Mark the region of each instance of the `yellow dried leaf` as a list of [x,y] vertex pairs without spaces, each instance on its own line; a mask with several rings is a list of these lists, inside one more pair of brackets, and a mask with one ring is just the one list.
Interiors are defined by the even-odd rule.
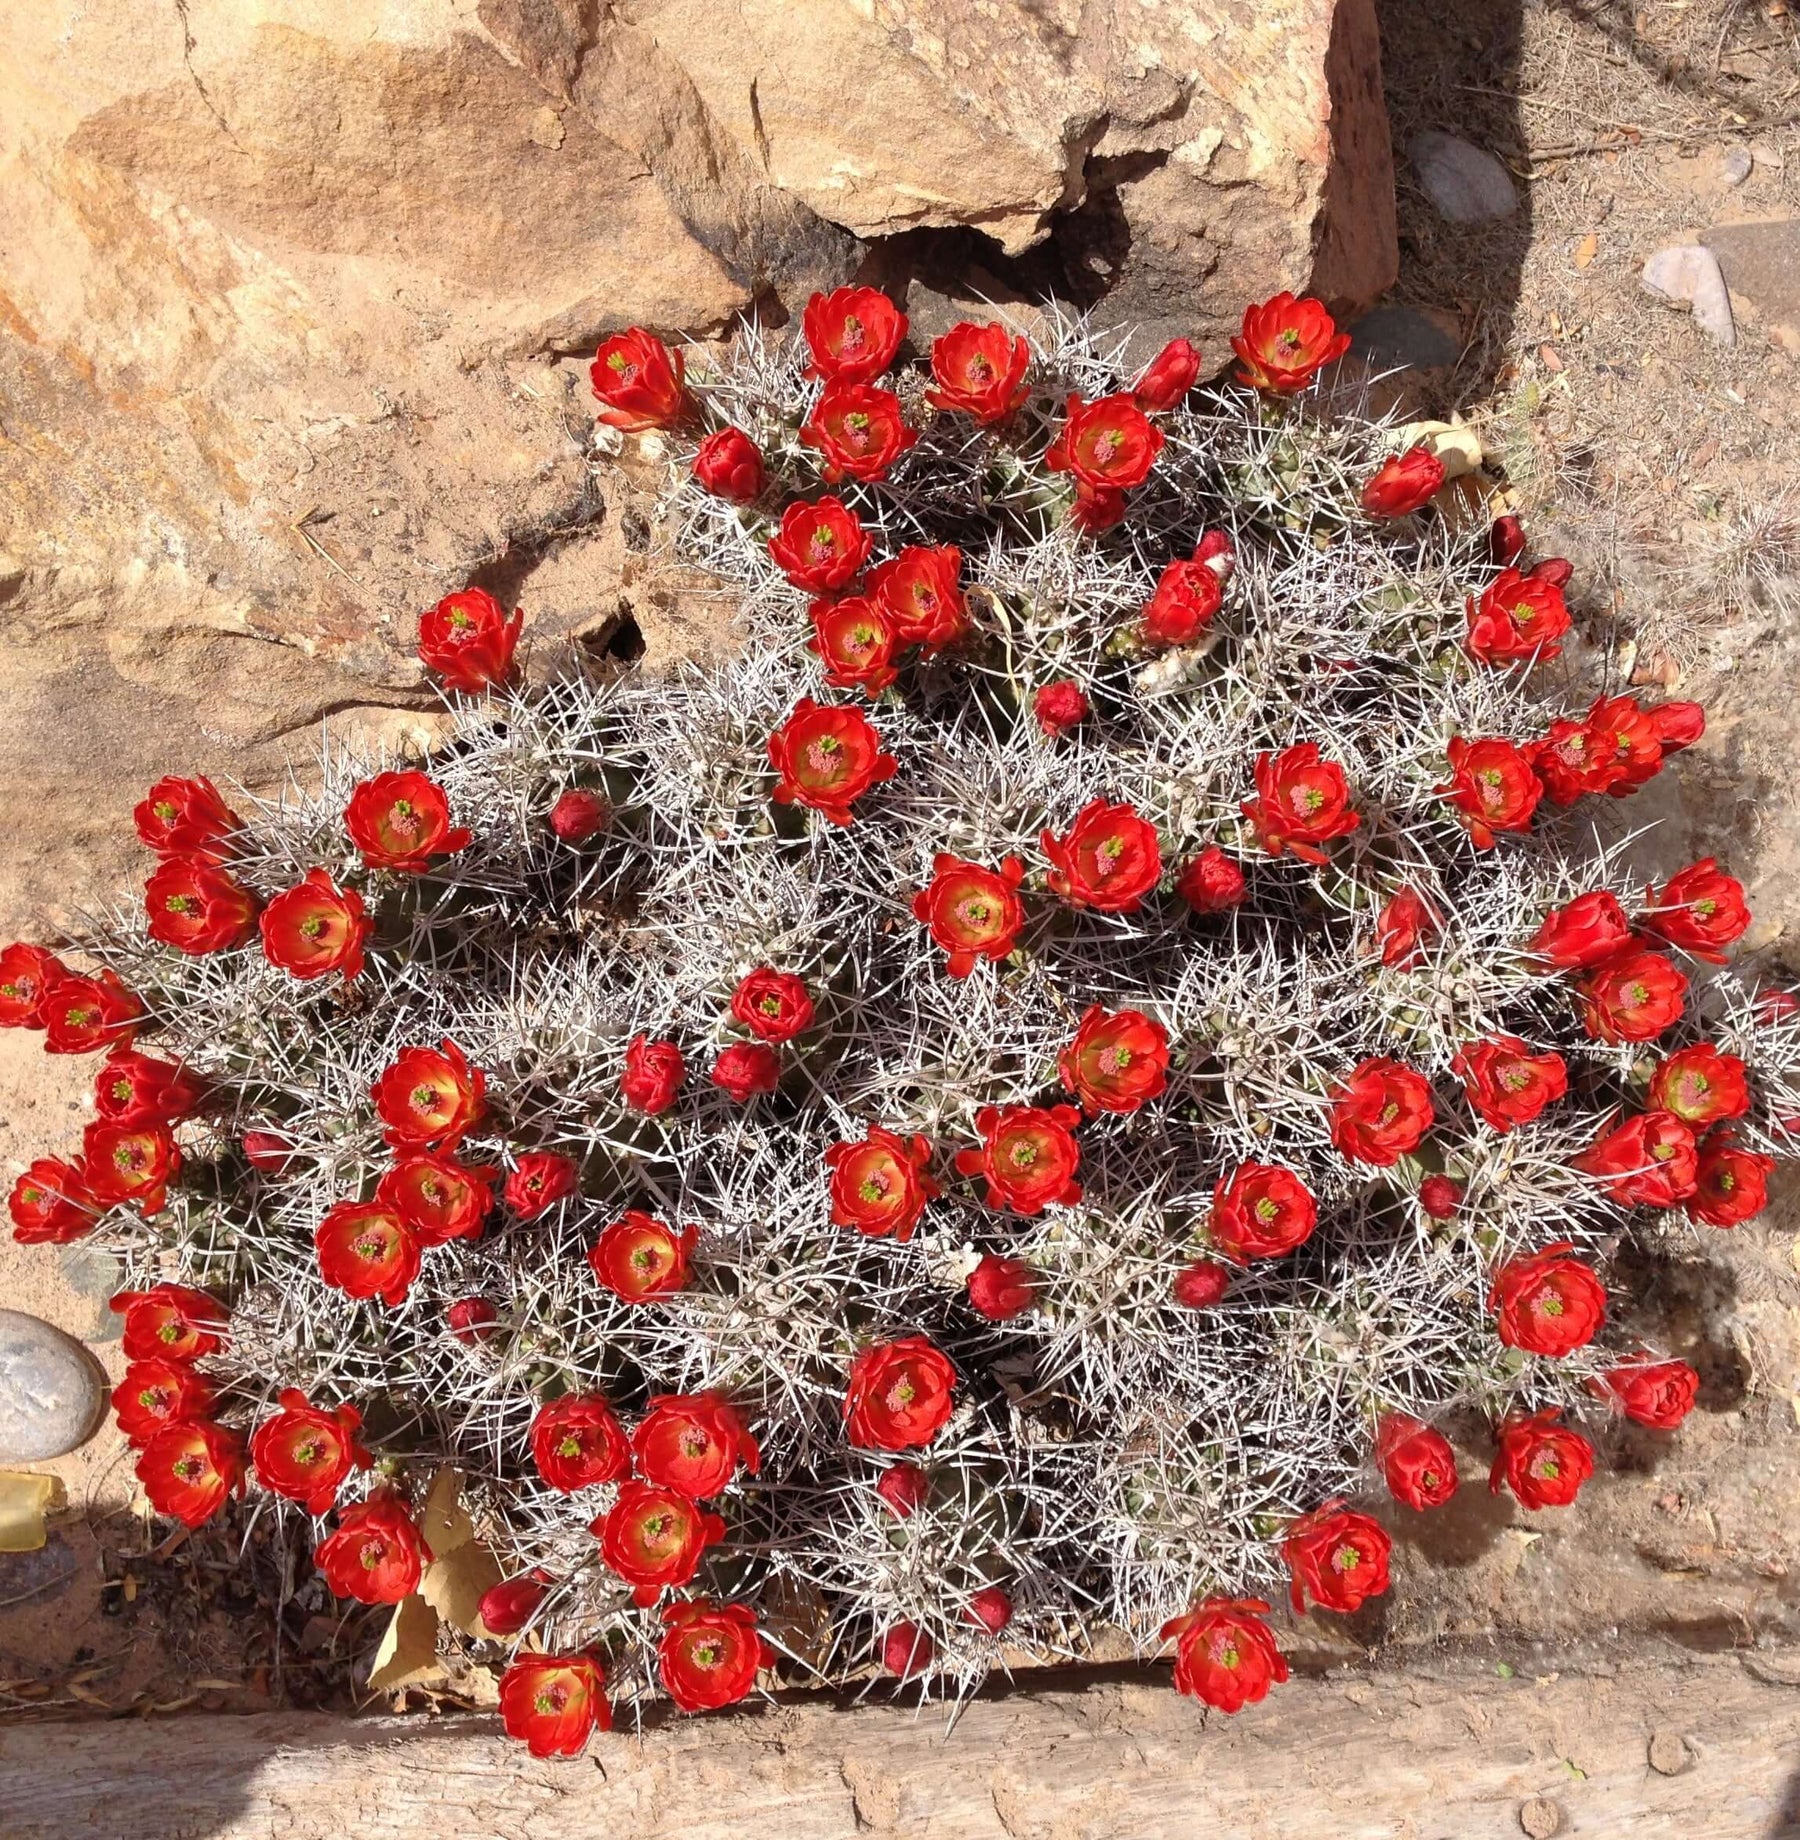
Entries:
[[1447,479],[1452,480],[1477,470],[1483,462],[1483,450],[1477,430],[1459,421],[1449,422],[1426,420],[1403,425],[1394,432],[1395,451],[1403,452],[1417,445],[1423,445],[1436,456],[1444,466]]
[[502,1578],[501,1569],[491,1553],[480,1543],[469,1539],[442,1558],[434,1560],[424,1571],[419,1593],[443,1620],[469,1635],[485,1637],[488,1633],[480,1622],[478,1610],[481,1597]]
[[420,1530],[434,1557],[442,1560],[473,1537],[473,1523],[460,1501],[463,1476],[458,1470],[447,1466],[437,1472],[429,1488],[420,1518]]
[[442,1679],[445,1673],[435,1651],[438,1620],[435,1610],[416,1593],[398,1603],[379,1647],[369,1677],[370,1688],[388,1690]]
[[1598,251],[1599,243],[1597,235],[1590,233],[1582,238],[1574,253],[1574,263],[1577,268],[1584,269],[1595,259]]
[[47,1542],[45,1515],[62,1510],[66,1505],[66,1494],[62,1483],[55,1477],[27,1471],[3,1470],[0,1474],[0,1553],[21,1553],[41,1550]]

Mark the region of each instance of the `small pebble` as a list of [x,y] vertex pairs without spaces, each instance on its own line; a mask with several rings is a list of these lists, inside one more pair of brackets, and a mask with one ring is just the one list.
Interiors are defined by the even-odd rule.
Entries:
[[107,1392],[104,1372],[83,1345],[48,1323],[21,1312],[0,1309],[0,1464],[33,1463],[63,1455],[89,1440],[105,1415]]
[[1678,1775],[1690,1766],[1691,1759],[1685,1741],[1679,1733],[1667,1728],[1653,1733],[1648,1746],[1648,1762],[1652,1769],[1665,1776]]
[[1689,306],[1697,323],[1715,342],[1728,347],[1735,344],[1735,328],[1727,289],[1716,256],[1702,244],[1675,245],[1656,252],[1644,265],[1641,284],[1651,293],[1673,305]]
[[1738,146],[1727,150],[1721,161],[1719,171],[1720,182],[1730,189],[1744,184],[1752,172],[1754,159],[1749,147]]
[[1455,136],[1434,130],[1418,134],[1410,144],[1409,155],[1423,189],[1440,215],[1453,223],[1472,224],[1506,217],[1518,209],[1518,192],[1507,169],[1491,154]]
[[1533,1797],[1522,1804],[1518,1816],[1520,1827],[1533,1840],[1550,1840],[1562,1830],[1562,1814],[1558,1803],[1544,1797]]

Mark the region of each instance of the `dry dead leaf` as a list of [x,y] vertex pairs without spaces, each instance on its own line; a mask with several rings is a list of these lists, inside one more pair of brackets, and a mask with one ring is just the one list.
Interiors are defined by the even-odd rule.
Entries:
[[1554,374],[1562,372],[1564,368],[1564,362],[1554,347],[1547,343],[1539,347],[1538,355],[1547,370]]
[[441,1680],[445,1672],[436,1654],[437,1613],[416,1593],[398,1603],[376,1654],[367,1684],[380,1691]]
[[463,1478],[461,1471],[446,1466],[436,1473],[428,1490],[420,1518],[420,1530],[435,1559],[444,1558],[473,1538],[473,1523],[460,1501]]
[[1599,242],[1597,235],[1590,233],[1581,239],[1575,250],[1573,260],[1577,269],[1585,269],[1595,258],[1598,252]]
[[479,1542],[469,1539],[425,1568],[419,1593],[441,1618],[466,1634],[485,1638],[488,1633],[478,1617],[479,1602],[487,1590],[502,1581],[502,1571],[490,1551]]
[[1479,436],[1475,429],[1459,421],[1449,422],[1427,420],[1407,424],[1395,431],[1396,451],[1404,451],[1416,445],[1426,446],[1444,466],[1447,481],[1477,471],[1483,460],[1483,451]]
[[66,1506],[66,1494],[62,1483],[55,1477],[27,1471],[0,1470],[0,1553],[22,1553],[41,1550],[47,1542],[45,1515],[59,1511]]

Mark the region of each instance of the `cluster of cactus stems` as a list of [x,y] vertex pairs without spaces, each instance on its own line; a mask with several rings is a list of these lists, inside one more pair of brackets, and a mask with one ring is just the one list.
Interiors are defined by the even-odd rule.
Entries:
[[[277,800],[235,797],[227,871],[264,908],[316,869],[362,896],[372,926],[358,974],[299,978],[251,935],[220,950],[171,947],[135,908],[97,917],[68,961],[113,970],[144,1007],[136,1048],[191,1069],[206,1093],[176,1127],[183,1161],[160,1210],[92,1204],[136,1294],[170,1282],[216,1297],[229,1326],[201,1361],[213,1421],[246,1445],[286,1388],[358,1412],[374,1465],[342,1480],[336,1516],[376,1493],[411,1506],[448,1463],[501,1570],[545,1583],[515,1629],[480,1655],[592,1659],[596,1671],[540,1690],[538,1712],[585,1685],[637,1704],[666,1687],[669,1605],[695,1597],[755,1611],[769,1683],[907,1678],[959,1700],[1000,1663],[1082,1657],[1103,1625],[1156,1654],[1170,1626],[1184,1641],[1178,1683],[1223,1706],[1261,1695],[1220,1672],[1283,1673],[1261,1618],[1305,1573],[1305,1530],[1395,1522],[1394,1427],[1445,1427],[1485,1466],[1506,1426],[1601,1429],[1626,1396],[1606,1376],[1649,1358],[1620,1291],[1577,1347],[1552,1355],[1503,1335],[1496,1279],[1551,1246],[1606,1280],[1622,1238],[1713,1232],[1690,1208],[1640,1206],[1591,1147],[1646,1108],[1653,1070],[1684,1045],[1705,1042],[1746,1069],[1748,1101],[1706,1140],[1733,1144],[1751,1185],[1800,1132],[1800,1005],[1658,933],[1628,804],[1547,798],[1491,831],[1455,792],[1454,743],[1510,738],[1521,757],[1601,692],[1545,637],[1494,652],[1471,637],[1520,540],[1445,493],[1442,464],[1316,380],[1341,342],[1309,301],[1251,310],[1238,378],[1201,387],[1179,351],[1147,385],[1088,324],[1054,318],[1020,348],[1018,385],[986,420],[944,399],[947,350],[889,377],[903,439],[862,477],[814,426],[843,380],[849,311],[836,295],[785,341],[753,330],[682,368],[642,333],[603,347],[595,377],[612,426],[669,467],[661,529],[675,554],[728,583],[740,617],[724,662],[520,685],[507,674],[518,623],[487,631],[488,665],[449,670],[456,725],[427,769],[469,841],[410,870],[371,868],[344,821],[356,788],[393,764],[334,752]],[[454,1153],[504,1173],[533,1151],[571,1159],[580,1185],[538,1213],[497,1204],[479,1235],[429,1247],[403,1295],[355,1299],[324,1276],[314,1233],[335,1204],[367,1200],[394,1158],[370,1093],[400,1053],[450,1040],[485,1078],[483,1108]],[[623,1483],[553,1488],[532,1461],[532,1424],[557,1397],[603,1397],[628,1430],[658,1396],[724,1396],[761,1450],[712,1501],[724,1532],[658,1603],[610,1569],[592,1531]],[[956,614],[944,643],[895,653],[893,681],[865,690],[827,681],[816,621],[857,587],[798,587],[770,547],[790,506],[829,495],[868,533],[871,568],[912,546],[955,547]],[[994,1108],[1080,1106],[1058,1068],[1091,1010],[1138,1012],[1166,1038],[1166,1078],[1149,1098],[1069,1122],[1080,1165],[1060,1198],[1021,1212],[971,1167]],[[1545,917],[1602,890],[1689,982],[1667,1028],[1597,1028],[1579,968],[1545,955]],[[776,797],[770,740],[805,700],[862,710],[893,766],[838,813]],[[873,1447],[846,1434],[846,1387],[863,1350],[923,1336],[954,1366],[950,1415],[922,1442]],[[827,1152],[879,1128],[922,1143],[934,1192],[906,1236],[874,1236],[834,1220]],[[958,976],[916,904],[943,856],[1018,875],[1018,933]],[[1161,870],[1136,900],[1085,905],[1049,850],[1097,800],[1154,826]],[[764,968],[801,980],[812,1015],[775,1049],[776,1085],[738,1100],[707,1075],[745,1031],[732,994]],[[1334,1122],[1346,1081],[1366,1062],[1411,1068],[1429,1088],[1431,1124],[1393,1153],[1351,1154]],[[1311,744],[1341,771],[1355,823],[1300,849],[1258,807],[1259,773]],[[1311,1232],[1264,1257],[1220,1229],[1217,1194],[1243,1164],[1287,1170],[1317,1202]],[[1111,499],[1054,451],[1077,406],[1131,403],[1158,442],[1146,475]],[[630,1209],[695,1235],[681,1286],[630,1302],[598,1280],[589,1250]],[[1562,1057],[1564,1090],[1504,1130],[1471,1109],[1462,1057],[1494,1036]],[[620,1095],[629,1046],[674,1042],[687,1074],[667,1109],[646,1112]],[[1146,618],[1172,564],[1201,556],[1208,608],[1174,633]],[[244,1465],[258,1513],[307,1512]],[[1656,759],[1692,736],[1698,712],[1663,721]],[[1220,881],[1199,899],[1184,872],[1211,850]],[[976,1273],[1011,1280],[1011,1300],[982,1307]],[[574,791],[592,822],[551,824]],[[1563,625],[1560,570],[1537,571]]]

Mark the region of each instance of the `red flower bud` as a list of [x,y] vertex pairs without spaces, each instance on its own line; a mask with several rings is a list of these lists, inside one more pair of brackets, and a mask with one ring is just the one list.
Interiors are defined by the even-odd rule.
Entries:
[[1401,455],[1389,458],[1365,485],[1360,500],[1363,510],[1374,518],[1394,519],[1409,515],[1428,503],[1445,484],[1446,472],[1442,461],[1425,445],[1415,445]]
[[1173,1295],[1175,1302],[1185,1308],[1200,1309],[1211,1307],[1223,1299],[1228,1290],[1231,1276],[1229,1267],[1215,1260],[1198,1260],[1184,1267],[1177,1273],[1173,1285]]
[[1610,891],[1602,890],[1579,896],[1560,909],[1551,909],[1526,950],[1562,971],[1590,968],[1615,955],[1632,942],[1632,933],[1621,905]]
[[1656,707],[1648,712],[1665,752],[1676,752],[1695,743],[1703,737],[1706,725],[1704,708],[1701,704],[1690,701],[1675,701]]
[[1659,1359],[1641,1350],[1631,1358],[1588,1382],[1589,1390],[1598,1398],[1610,1400],[1629,1420],[1647,1428],[1669,1430],[1676,1428],[1691,1410],[1698,1392],[1699,1375],[1688,1363],[1674,1359]]
[[1466,1191],[1465,1185],[1440,1174],[1425,1177],[1419,1188],[1419,1204],[1429,1218],[1439,1221],[1453,1219],[1460,1210]]
[[882,1665],[888,1673],[903,1681],[917,1677],[929,1670],[936,1658],[935,1642],[929,1634],[911,1622],[902,1621],[889,1629],[884,1636],[882,1650]]
[[988,1254],[983,1256],[967,1278],[967,1290],[970,1304],[977,1314],[992,1322],[1009,1321],[1032,1307],[1037,1297],[1037,1275],[1021,1260]]
[[549,828],[561,842],[572,847],[578,846],[609,827],[614,814],[611,804],[601,795],[585,788],[566,789],[557,798],[548,815]]
[[684,1081],[686,1072],[685,1059],[676,1043],[666,1040],[653,1040],[639,1033],[628,1043],[620,1083],[620,1095],[628,1107],[646,1115],[657,1115],[668,1109]]
[[1208,845],[1182,872],[1176,884],[1176,893],[1197,913],[1225,912],[1241,904],[1247,895],[1246,879],[1238,863],[1216,846]]
[[477,1618],[488,1637],[501,1640],[520,1633],[528,1626],[542,1602],[552,1581],[549,1575],[540,1568],[497,1583],[484,1592],[478,1603]]
[[774,1091],[779,1083],[780,1063],[772,1048],[761,1042],[745,1043],[732,1043],[721,1052],[714,1064],[711,1076],[713,1084],[724,1090],[735,1103],[743,1104],[758,1095]]
[[906,1519],[929,1501],[930,1481],[924,1470],[909,1461],[891,1465],[883,1471],[876,1485],[878,1495],[898,1518]]
[[1526,537],[1522,521],[1514,514],[1502,514],[1490,525],[1488,546],[1491,561],[1498,567],[1504,568],[1514,563],[1526,548]]
[[470,1296],[451,1302],[445,1313],[445,1321],[452,1335],[466,1346],[478,1346],[492,1339],[499,1325],[499,1312],[491,1302],[479,1296]]
[[1132,396],[1138,406],[1150,413],[1166,412],[1178,407],[1197,381],[1200,371],[1200,352],[1186,337],[1179,337],[1166,344],[1133,384]]
[[504,1186],[504,1201],[514,1215],[521,1220],[535,1219],[577,1191],[579,1186],[579,1168],[571,1157],[552,1152],[536,1151],[522,1154]]
[[1424,945],[1438,937],[1441,931],[1441,918],[1431,904],[1412,886],[1400,888],[1385,904],[1376,919],[1376,939],[1382,963],[1391,968],[1405,970],[1416,969],[1422,958]]
[[472,695],[504,682],[511,672],[523,614],[516,610],[509,618],[497,600],[483,588],[471,587],[445,597],[419,620],[418,655],[427,668],[435,672],[453,690]]
[[982,1627],[992,1636],[999,1636],[1009,1625],[1013,1616],[1013,1605],[1010,1595],[999,1586],[987,1586],[972,1594],[966,1608],[968,1620]]
[[1144,643],[1161,648],[1191,644],[1201,635],[1223,603],[1219,576],[1202,561],[1173,561],[1163,568],[1154,593],[1142,611],[1139,633]]
[[1086,719],[1090,713],[1089,700],[1078,684],[1070,680],[1061,680],[1039,687],[1034,694],[1032,704],[1033,716],[1044,733],[1055,739]]
[[642,328],[632,328],[601,343],[589,373],[594,393],[602,405],[596,419],[626,432],[671,427],[683,419],[691,405],[684,386],[684,357]]
[[708,435],[701,443],[693,463],[695,481],[708,493],[732,503],[746,505],[756,500],[764,489],[767,477],[762,452],[750,437],[735,427],[727,427]]
[[1321,302],[1311,297],[1300,299],[1285,291],[1265,302],[1246,306],[1240,334],[1230,342],[1241,363],[1237,379],[1269,394],[1288,395],[1304,389],[1323,367],[1339,358],[1349,348],[1350,336],[1338,330],[1335,320]]

